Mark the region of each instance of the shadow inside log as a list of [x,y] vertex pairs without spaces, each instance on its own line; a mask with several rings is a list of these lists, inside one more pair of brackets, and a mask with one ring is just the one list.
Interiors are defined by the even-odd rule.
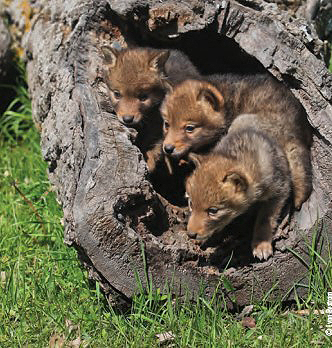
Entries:
[[250,55],[240,48],[238,44],[233,40],[223,35],[218,33],[217,22],[213,23],[205,29],[198,31],[191,31],[174,37],[168,33],[162,33],[162,35],[157,35],[155,31],[151,32],[144,26],[137,26],[137,21],[131,26],[127,25],[124,34],[125,37],[135,38],[135,42],[130,43],[134,46],[150,47],[162,49],[177,49],[185,53],[203,75],[219,73],[256,74],[254,73],[266,73],[264,66],[254,57]]
[[128,227],[132,228],[137,232],[143,234],[150,230],[155,236],[159,236],[169,229],[170,223],[167,217],[167,213],[160,200],[155,197],[147,201],[143,195],[131,195],[124,197],[120,197],[114,205],[114,212],[115,218],[119,221],[127,223]]
[[171,175],[164,160],[159,162],[155,171],[148,176],[155,190],[164,197],[168,201],[173,205],[181,207],[187,207],[187,200],[185,197],[185,186],[184,184],[186,179],[192,172],[194,168],[193,164],[188,164],[179,166],[176,160],[169,159],[171,163],[173,172]]

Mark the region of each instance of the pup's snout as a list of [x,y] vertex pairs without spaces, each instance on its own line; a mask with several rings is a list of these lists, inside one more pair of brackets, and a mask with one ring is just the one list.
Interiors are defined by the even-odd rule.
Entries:
[[172,154],[173,150],[174,152],[175,146],[171,144],[165,144],[163,148],[165,153],[168,154]]
[[190,230],[187,230],[187,233],[190,238],[195,239],[197,238],[197,233]]
[[122,118],[124,123],[127,124],[129,124],[133,123],[134,117],[133,115],[124,115]]

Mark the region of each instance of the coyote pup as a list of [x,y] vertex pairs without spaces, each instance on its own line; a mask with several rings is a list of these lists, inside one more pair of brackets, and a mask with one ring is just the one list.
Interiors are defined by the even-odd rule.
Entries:
[[120,122],[129,127],[135,128],[138,132],[136,140],[136,144],[140,149],[144,156],[150,171],[154,170],[156,162],[162,152],[162,126],[163,122],[160,115],[159,107],[163,99],[170,84],[175,85],[187,78],[198,78],[199,74],[197,70],[186,56],[177,50],[163,50],[148,48],[135,48],[118,51],[105,45],[102,49],[105,63],[104,70],[105,80],[110,91],[110,97],[115,111]]
[[163,150],[169,156],[179,159],[185,157],[190,153],[205,153],[211,150],[220,139],[226,134],[234,119],[239,115],[245,113],[254,115],[254,121],[250,117],[245,121],[250,125],[259,126],[260,130],[276,141],[285,153],[288,160],[291,173],[294,196],[294,204],[296,209],[300,209],[303,202],[309,197],[312,188],[311,177],[310,147],[311,143],[311,129],[301,105],[289,91],[281,84],[266,75],[240,76],[229,74],[223,75],[213,75],[204,80],[187,80],[175,87],[172,92],[167,95],[160,109],[164,120],[164,137]]
[[261,260],[266,259],[272,254],[272,235],[277,226],[277,222],[283,207],[290,193],[291,187],[291,178],[287,159],[281,148],[269,137],[260,131],[253,128],[243,129],[240,123],[253,115],[244,115],[239,117],[240,122],[234,121],[234,127],[230,129],[229,134],[220,141],[212,152],[205,156],[192,154],[193,159],[197,168],[187,180],[186,189],[191,213],[187,227],[188,235],[199,240],[206,240],[215,233],[219,232],[235,218],[241,214],[245,213],[253,204],[260,203],[254,229],[252,241],[252,254]]

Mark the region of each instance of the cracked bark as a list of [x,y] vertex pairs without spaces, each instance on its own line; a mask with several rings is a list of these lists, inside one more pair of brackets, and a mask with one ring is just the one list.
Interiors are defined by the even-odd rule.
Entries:
[[[332,169],[331,164],[332,78],[323,62],[322,43],[303,18],[293,18],[273,4],[255,0],[237,1],[170,1],[142,0],[130,1],[54,0],[51,4],[41,1],[34,1],[35,16],[32,20],[32,28],[23,41],[28,61],[28,75],[35,122],[41,127],[43,157],[49,162],[49,178],[56,188],[64,213],[66,243],[76,247],[81,260],[90,271],[90,276],[99,281],[107,293],[118,293],[130,298],[138,289],[136,274],[146,285],[145,265],[156,288],[170,287],[172,292],[182,295],[187,291],[194,297],[203,283],[207,295],[214,293],[223,273],[232,283],[238,304],[243,305],[261,298],[274,285],[278,284],[271,293],[271,298],[279,296],[292,299],[293,293],[289,291],[297,282],[305,282],[306,266],[288,249],[294,249],[304,260],[308,260],[306,240],[311,240],[313,233],[318,232],[320,244],[326,252],[331,222]],[[267,71],[286,84],[303,105],[314,130],[312,157],[314,172],[314,189],[310,198],[275,237],[275,255],[266,262],[255,262],[248,256],[249,243],[236,233],[246,222],[245,217],[232,226],[234,232],[218,246],[202,250],[188,240],[184,232],[187,215],[186,209],[173,206],[157,193],[148,178],[145,163],[138,149],[132,144],[129,131],[118,122],[112,111],[101,72],[102,62],[100,47],[106,43],[116,46],[137,45],[178,48],[184,50],[203,73],[226,72],[256,72]],[[297,292],[304,296],[306,288],[300,287]],[[223,270],[232,254],[232,258],[227,271]],[[227,291],[220,286],[219,292],[227,296]],[[142,257],[143,251],[146,258],[146,266]]]

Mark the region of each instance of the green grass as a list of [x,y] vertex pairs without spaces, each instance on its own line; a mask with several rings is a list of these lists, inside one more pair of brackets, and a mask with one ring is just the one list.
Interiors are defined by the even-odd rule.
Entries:
[[0,347],[45,347],[56,341],[60,347],[63,339],[66,347],[79,337],[82,346],[97,347],[159,347],[156,334],[171,331],[175,338],[168,343],[177,347],[329,347],[331,342],[324,332],[328,315],[312,313],[314,309],[326,309],[327,290],[332,284],[332,255],[322,258],[315,242],[307,245],[311,260],[307,265],[310,275],[310,283],[305,285],[310,292],[306,299],[299,299],[294,309],[310,309],[309,316],[302,316],[283,307],[281,301],[270,302],[266,300],[256,304],[251,315],[256,321],[256,328],[244,329],[235,315],[223,310],[221,298],[207,299],[199,295],[196,301],[174,299],[169,293],[163,294],[157,291],[142,292],[133,298],[132,306],[124,313],[109,307],[98,285],[88,281],[87,272],[80,267],[75,250],[63,244],[62,210],[57,204],[46,175],[46,164],[41,157],[38,132],[33,128],[31,120],[31,109],[24,83],[20,81],[20,87],[16,88],[17,97],[0,121],[0,235]]

